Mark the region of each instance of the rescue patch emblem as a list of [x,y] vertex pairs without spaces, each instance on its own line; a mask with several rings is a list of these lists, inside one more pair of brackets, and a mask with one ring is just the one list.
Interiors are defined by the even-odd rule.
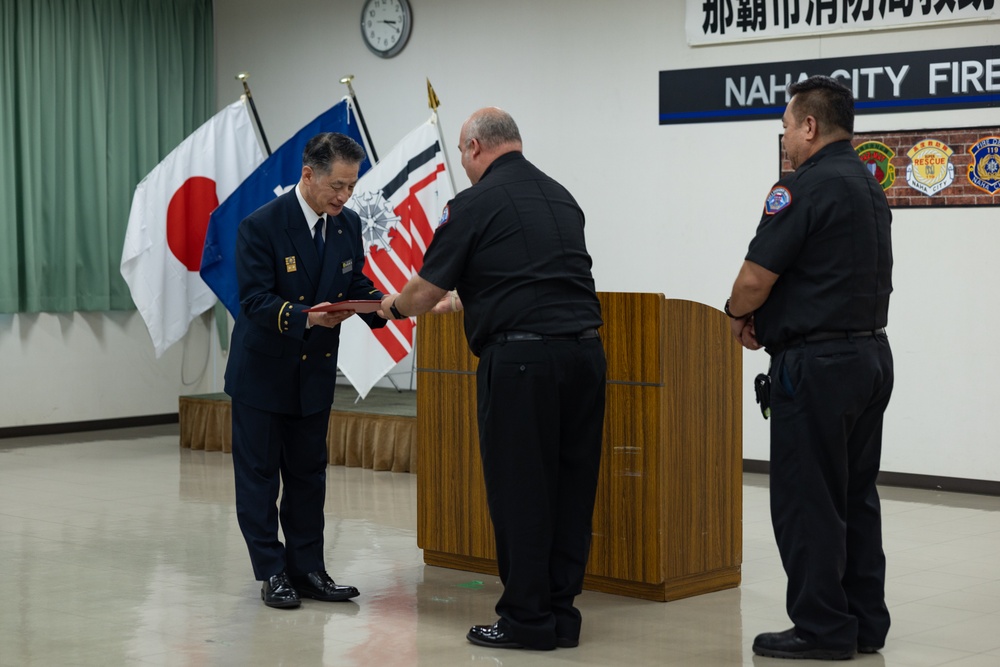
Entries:
[[924,139],[913,146],[907,153],[911,161],[906,170],[906,182],[914,189],[928,196],[932,196],[951,185],[954,180],[954,166],[950,161],[953,151],[949,146],[939,140],[931,139]]
[[792,199],[790,191],[786,188],[782,186],[775,186],[770,192],[765,203],[765,213],[768,215],[773,215],[790,205]]
[[296,257],[294,256],[290,256],[285,258],[285,262],[286,272],[297,272]]
[[969,166],[968,179],[974,186],[992,195],[1000,191],[1000,137],[990,136],[982,139],[968,149],[973,156],[973,164]]
[[879,183],[884,191],[889,189],[893,185],[895,178],[895,167],[889,162],[896,155],[886,144],[875,141],[869,141],[856,146],[856,152]]
[[439,226],[446,224],[449,220],[449,215],[450,213],[448,205],[445,205],[440,219],[438,225]]

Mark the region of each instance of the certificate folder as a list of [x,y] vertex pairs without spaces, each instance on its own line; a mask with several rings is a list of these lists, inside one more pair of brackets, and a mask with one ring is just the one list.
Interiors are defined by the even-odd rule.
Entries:
[[348,310],[354,311],[360,313],[372,313],[379,309],[381,302],[378,300],[348,300],[319,306],[315,306],[305,310],[304,312],[328,312]]

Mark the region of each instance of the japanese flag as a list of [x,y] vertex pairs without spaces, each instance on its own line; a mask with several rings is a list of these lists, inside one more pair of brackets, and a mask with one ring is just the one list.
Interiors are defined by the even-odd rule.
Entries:
[[152,339],[157,357],[185,335],[192,320],[215,303],[216,297],[199,275],[209,215],[264,159],[243,100],[228,106],[201,126],[162,160],[136,187],[125,237],[120,269]]

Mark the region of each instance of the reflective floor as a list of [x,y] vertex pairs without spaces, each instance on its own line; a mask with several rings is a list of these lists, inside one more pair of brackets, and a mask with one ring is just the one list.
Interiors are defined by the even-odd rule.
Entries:
[[[745,476],[743,584],[740,588],[669,603],[656,603],[586,591],[579,599],[585,623],[579,648],[543,652],[477,648],[464,639],[469,625],[492,622],[499,585],[494,577],[424,566],[416,541],[415,475],[330,467],[327,509],[327,567],[337,581],[357,586],[363,594],[352,603],[326,603],[307,600],[295,611],[264,608],[235,519],[230,455],[179,449],[176,425],[88,434],[0,440],[0,665],[336,665],[341,666],[726,665],[789,665],[787,661],[755,658],[749,648],[755,634],[789,627],[783,608],[784,579],[768,521],[766,476]],[[888,600],[894,621],[887,645],[881,654],[857,657],[856,662],[871,665],[1000,666],[1000,498],[883,488],[886,546],[889,563]]]

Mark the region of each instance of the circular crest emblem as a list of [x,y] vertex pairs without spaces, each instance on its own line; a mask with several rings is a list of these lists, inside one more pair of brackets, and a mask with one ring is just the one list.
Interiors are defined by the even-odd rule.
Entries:
[[890,162],[896,153],[883,143],[875,141],[861,143],[856,148],[857,153],[884,190],[888,190],[893,185],[895,178],[895,168]]
[[974,159],[973,163],[969,168],[968,178],[974,186],[992,195],[1000,191],[1000,137],[990,136],[982,139],[969,149]]
[[348,206],[358,213],[361,219],[363,240],[366,249],[371,248],[388,251],[391,243],[390,232],[397,226],[401,219],[395,212],[380,190],[373,192],[355,192]]
[[917,143],[907,152],[910,162],[906,169],[906,181],[914,189],[927,195],[932,196],[951,185],[954,180],[954,166],[949,161],[954,151],[943,142],[933,139],[926,139]]

